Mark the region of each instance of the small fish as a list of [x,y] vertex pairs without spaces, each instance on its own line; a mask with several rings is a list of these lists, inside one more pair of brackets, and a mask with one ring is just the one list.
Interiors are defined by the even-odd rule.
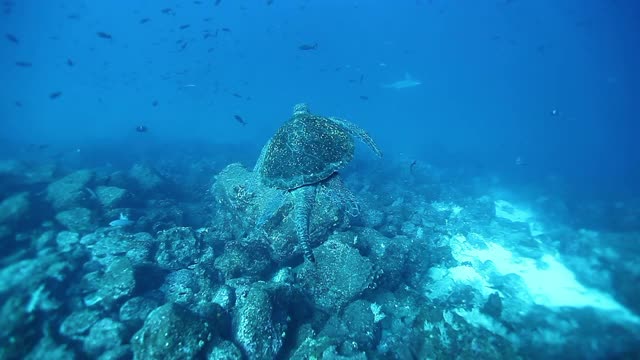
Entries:
[[515,160],[515,165],[518,166],[524,166],[528,165],[528,163],[524,161],[522,157],[518,156],[517,156]]
[[298,47],[299,50],[305,51],[310,50],[314,50],[316,49],[318,44],[316,43],[312,44],[303,44],[299,46]]
[[23,106],[21,102],[19,101],[15,101],[15,103],[14,103],[16,107],[21,107]]
[[148,18],[143,18],[139,20],[139,24],[144,24],[150,21],[150,19]]
[[274,2],[274,0],[267,0],[266,5],[269,6],[273,4]]
[[181,30],[183,30],[188,28],[192,25],[188,24],[183,24],[185,25],[182,25],[178,28]]
[[237,93],[232,93],[232,97],[233,96],[237,98],[243,98],[243,96]]
[[220,29],[224,32],[230,33],[231,31],[231,29],[226,27],[224,27]]
[[417,160],[413,160],[409,167],[409,170],[411,174],[413,174],[413,170],[417,163]]
[[66,63],[67,63],[68,66],[72,67],[74,66],[74,62],[69,58],[68,58]]
[[95,33],[97,34],[96,35],[101,38],[106,39],[112,40],[112,35],[108,33],[100,31]]
[[369,97],[364,95],[362,95],[358,97],[362,100],[369,100]]
[[15,62],[15,65],[21,67],[32,67],[32,63],[31,62],[23,61],[19,61]]
[[55,99],[59,98],[62,94],[62,92],[60,91],[56,91],[49,94],[49,96],[50,99]]
[[88,195],[89,193],[91,199],[96,199],[98,198],[96,193],[90,188],[89,187],[85,187],[85,191],[87,191]]
[[67,19],[73,20],[77,20],[81,17],[77,14],[69,14],[68,16],[67,14]]
[[109,225],[112,227],[126,227],[132,225],[134,222],[128,219],[128,218],[124,213],[120,213],[120,215],[119,219],[110,222]]
[[152,103],[153,108],[154,107],[157,107],[158,103],[157,99],[156,101],[155,99]]
[[144,133],[148,132],[148,127],[144,125],[139,125],[135,128],[136,132],[142,133]]
[[238,122],[244,126],[247,125],[247,122],[240,116],[236,114],[235,116],[234,114],[234,119]]
[[222,0],[216,0],[214,4],[216,6],[220,5],[221,1]]
[[359,84],[362,84],[364,79],[364,74],[361,74],[359,80]]
[[201,5],[202,3],[202,1],[199,1],[197,0],[192,2],[197,5]]
[[6,34],[5,35],[6,39],[11,42],[15,44],[18,44],[19,42],[18,38],[12,34],[8,33]]
[[169,8],[164,8],[160,11],[164,14],[169,15],[175,15],[175,11],[173,9]]

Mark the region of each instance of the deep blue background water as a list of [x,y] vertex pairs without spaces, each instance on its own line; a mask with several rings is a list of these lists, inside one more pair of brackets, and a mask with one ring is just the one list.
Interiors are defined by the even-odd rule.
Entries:
[[[2,2],[6,13],[0,16],[0,79],[0,116],[3,144],[51,144],[70,151],[98,147],[115,150],[113,157],[136,156],[138,150],[163,144],[181,151],[180,142],[231,144],[257,156],[257,150],[289,115],[293,104],[307,101],[315,112],[347,118],[368,129],[390,158],[489,172],[518,183],[542,184],[551,177],[559,177],[575,196],[623,199],[638,195],[640,153],[637,149],[640,51],[638,45],[640,5],[633,1],[414,1],[273,1],[221,1],[218,7],[208,0],[198,4],[191,1],[30,1]],[[380,85],[402,79],[406,72],[423,82],[420,86],[398,90],[384,88]],[[139,135],[132,128],[144,123],[151,132]],[[318,43],[316,50],[300,51],[298,45]],[[249,123],[243,127],[232,118],[236,113]],[[16,61],[31,61],[32,67],[17,67]],[[96,36],[101,31],[113,35],[111,40]],[[61,91],[61,97],[51,101],[49,93]],[[4,34],[13,34],[20,43],[10,42]],[[171,14],[162,14],[163,8],[172,8]],[[8,154],[19,156],[14,146]],[[218,36],[203,38],[206,31]],[[519,156],[526,165],[515,165]]]

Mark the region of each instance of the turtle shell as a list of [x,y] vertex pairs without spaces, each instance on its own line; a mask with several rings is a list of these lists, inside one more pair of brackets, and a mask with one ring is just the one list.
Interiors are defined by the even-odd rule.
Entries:
[[327,178],[350,162],[354,156],[355,146],[353,138],[344,127],[328,118],[311,114],[307,112],[296,112],[292,118],[277,130],[267,146],[263,161],[259,170],[263,181],[268,186],[290,190],[319,182]]

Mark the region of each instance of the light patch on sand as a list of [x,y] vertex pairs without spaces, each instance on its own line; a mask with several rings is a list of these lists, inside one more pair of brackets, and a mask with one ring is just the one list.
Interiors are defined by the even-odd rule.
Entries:
[[[470,261],[477,268],[486,261],[491,261],[494,265],[495,270],[501,275],[515,274],[521,278],[535,304],[551,308],[571,307],[576,308],[589,307],[607,312],[619,320],[627,321],[640,324],[640,319],[634,314],[608,294],[596,289],[586,287],[577,280],[574,273],[552,255],[548,254],[537,260],[516,255],[499,244],[492,242],[486,242],[487,247],[482,249],[475,248],[466,242],[463,236],[452,237],[453,256],[459,261]],[[473,284],[481,290],[486,290],[491,275],[479,272],[471,275],[467,269],[466,273],[454,273],[458,281],[466,279],[468,283]],[[479,275],[484,281],[479,280]]]
[[478,308],[473,308],[472,310],[458,309],[454,310],[458,315],[462,317],[470,324],[476,327],[484,328],[497,335],[509,340],[513,344],[517,346],[519,345],[520,341],[519,337],[514,333],[508,331],[505,326],[498,322],[494,319],[480,312]]
[[451,203],[439,202],[436,201],[431,203],[431,205],[436,211],[440,212],[447,211],[451,211],[451,216],[454,217],[458,216],[463,209],[463,208],[455,204]]
[[517,206],[505,200],[497,200],[494,202],[495,206],[496,216],[514,222],[520,222],[528,224],[532,236],[538,236],[545,233],[542,223],[536,220],[536,216],[530,209]]
[[507,201],[503,200],[497,200],[493,203],[495,204],[496,216],[509,220],[513,222],[527,222],[534,217],[529,209],[524,209],[517,207],[511,203]]

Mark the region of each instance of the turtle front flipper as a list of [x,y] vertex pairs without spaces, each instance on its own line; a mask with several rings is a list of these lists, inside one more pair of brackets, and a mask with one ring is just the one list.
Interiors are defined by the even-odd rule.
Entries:
[[315,260],[310,244],[309,225],[311,209],[315,200],[316,191],[316,187],[314,184],[309,186],[303,186],[291,191],[294,207],[293,206],[294,223],[297,236],[305,257],[308,260],[313,263]]
[[358,138],[370,147],[373,152],[379,157],[382,157],[382,152],[379,148],[375,142],[371,137],[365,130],[354,124],[346,120],[341,119],[333,117],[328,118],[333,122],[338,124],[352,136]]

